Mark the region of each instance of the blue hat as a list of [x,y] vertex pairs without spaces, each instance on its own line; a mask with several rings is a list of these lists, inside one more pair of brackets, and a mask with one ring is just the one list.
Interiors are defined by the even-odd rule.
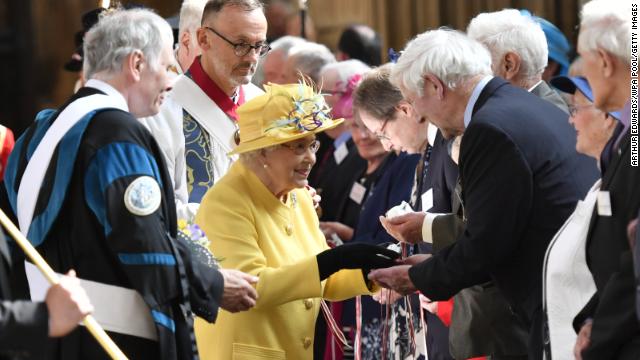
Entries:
[[[556,76],[549,81],[553,86],[562,91],[567,93],[574,94],[577,88],[590,102],[594,102],[593,94],[590,86],[586,78],[578,76],[579,77]],[[610,115],[620,121],[621,115],[619,110],[615,112],[609,112]]]
[[520,10],[520,13],[526,16],[529,16],[539,23],[546,37],[548,48],[548,57],[560,65],[560,70],[557,75],[566,76],[570,65],[569,56],[571,49],[569,42],[563,33],[553,24],[547,20],[537,16],[533,16],[528,10]]

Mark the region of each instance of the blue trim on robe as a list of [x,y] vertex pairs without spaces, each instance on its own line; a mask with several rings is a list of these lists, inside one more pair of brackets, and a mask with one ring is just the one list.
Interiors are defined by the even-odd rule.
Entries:
[[[9,157],[5,171],[4,181],[11,207],[17,215],[17,189],[15,185],[15,181],[17,176],[17,169],[21,160],[20,157],[28,134],[28,130],[17,140]],[[36,116],[34,123],[35,129],[28,145],[25,162],[29,160],[35,150],[35,144],[37,145],[41,141],[52,122],[52,117],[57,111],[53,109],[46,109],[39,112]]]
[[[49,196],[46,208],[40,213],[34,215],[27,236],[31,243],[37,247],[43,242],[57,217],[66,196],[79,146],[84,132],[90,121],[99,109],[87,114],[74,125],[62,138],[57,147],[57,163],[54,175],[53,187],[50,194],[39,194],[39,196]],[[30,158],[52,123],[51,117],[56,111],[44,111],[38,114],[38,121],[34,135],[28,145],[26,162]],[[10,181],[7,185],[7,189],[14,189],[16,176],[17,164],[12,166]],[[17,192],[11,191],[8,194],[13,207],[17,208]],[[15,156],[19,157],[20,153],[16,151]],[[16,163],[21,160],[16,159]]]
[[35,151],[37,146],[41,141],[52,124],[53,120],[53,116],[57,113],[57,110],[51,109],[45,109],[37,114],[36,119],[41,118],[41,122],[38,122],[36,129],[27,149],[27,160],[29,160],[32,156]]
[[96,113],[96,111],[92,111],[75,124],[65,135],[58,144],[57,149],[57,161],[54,178],[53,187],[48,200],[46,208],[39,214],[35,214],[28,231],[28,237],[34,246],[37,246],[43,242],[57,217],[65,199],[72,176],[78,150],[85,130]]
[[119,253],[118,257],[121,262],[126,265],[161,265],[172,266],[176,265],[176,260],[173,254],[165,253]]
[[148,153],[146,149],[137,144],[125,142],[115,142],[104,146],[96,152],[88,167],[85,177],[84,191],[87,204],[93,212],[105,230],[105,236],[108,236],[111,231],[111,227],[108,221],[105,202],[107,189],[113,182],[121,178],[131,176],[149,176],[154,178],[162,188],[161,174],[158,167],[152,155]]
[[175,333],[175,322],[169,317],[165,314],[161,312],[155,310],[151,310],[151,314],[155,322],[167,328],[171,331]]

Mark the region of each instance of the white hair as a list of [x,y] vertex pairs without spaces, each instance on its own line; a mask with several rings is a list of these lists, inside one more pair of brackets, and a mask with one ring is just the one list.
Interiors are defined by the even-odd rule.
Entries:
[[196,31],[200,26],[202,18],[203,11],[206,4],[208,0],[184,0],[181,6],[179,17],[179,36],[181,37],[184,32],[189,32],[191,35],[193,41],[195,41],[195,35]]
[[371,69],[368,65],[361,61],[356,59],[350,59],[348,60],[342,61],[328,64],[323,67],[320,72],[320,77],[324,77],[327,72],[331,71],[335,71],[337,74],[340,90],[345,90],[349,80],[351,77],[357,74],[365,74]]
[[325,45],[311,42],[307,42],[290,48],[289,57],[298,71],[309,77],[316,83],[318,83],[320,76],[320,70],[327,64],[336,62],[335,56],[331,52]]
[[530,79],[538,77],[542,74],[547,65],[548,59],[548,48],[546,38],[539,23],[535,21],[532,17],[521,14],[517,9],[505,9],[500,11],[480,14],[471,20],[467,28],[467,35],[471,38],[480,42],[488,48],[492,56],[493,64],[498,65],[506,53],[511,52],[516,53],[522,60],[521,67],[519,75],[526,79]]
[[403,90],[419,96],[423,96],[424,76],[428,74],[432,74],[441,80],[448,88],[453,89],[475,76],[480,75],[492,75],[491,58],[487,49],[476,41],[469,38],[463,32],[444,28],[422,33],[409,42],[393,68],[391,79],[393,84]]
[[308,40],[295,36],[288,35],[281,37],[270,43],[270,48],[271,46],[272,51],[279,50],[286,56],[287,56],[292,48],[298,45],[304,44]]
[[598,48],[602,49],[612,54],[617,57],[626,64],[630,64],[631,38],[631,1],[625,0],[592,0],[584,5],[581,12],[581,17],[580,32],[578,42],[578,46],[581,51],[592,51]]
[[98,73],[113,74],[119,72],[122,68],[124,58],[133,52],[138,50],[142,52],[150,67],[158,67],[160,54],[166,46],[171,47],[173,40],[172,30],[169,24],[161,17],[150,10],[140,9],[120,10],[106,12],[99,21],[86,35],[84,41],[84,62],[83,66],[86,80],[91,78]]

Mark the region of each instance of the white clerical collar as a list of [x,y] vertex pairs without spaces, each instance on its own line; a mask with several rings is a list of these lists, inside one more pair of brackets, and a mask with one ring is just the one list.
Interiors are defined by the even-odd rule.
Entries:
[[471,120],[472,115],[474,106],[482,91],[489,81],[493,79],[493,76],[487,75],[477,83],[470,97],[464,112],[464,125],[466,130]]
[[528,90],[528,92],[534,91],[532,90],[534,89],[539,85],[541,84],[543,80],[538,81],[535,85],[534,85],[530,88]]
[[109,84],[103,81],[96,79],[90,79],[85,83],[85,87],[91,87],[99,90],[103,92],[107,95],[113,98],[120,105],[119,108],[123,109],[128,112],[129,110],[127,102],[123,95],[119,91]]

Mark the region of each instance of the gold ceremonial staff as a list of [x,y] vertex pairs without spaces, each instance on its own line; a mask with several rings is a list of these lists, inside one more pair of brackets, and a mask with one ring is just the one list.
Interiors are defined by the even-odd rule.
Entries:
[[[54,285],[58,284],[59,280],[58,276],[27,239],[18,229],[0,208],[0,222],[23,250],[27,256],[39,269],[47,279],[50,284]],[[95,319],[92,315],[87,315],[83,320],[84,325],[110,356],[113,360],[129,360],[118,347]]]

